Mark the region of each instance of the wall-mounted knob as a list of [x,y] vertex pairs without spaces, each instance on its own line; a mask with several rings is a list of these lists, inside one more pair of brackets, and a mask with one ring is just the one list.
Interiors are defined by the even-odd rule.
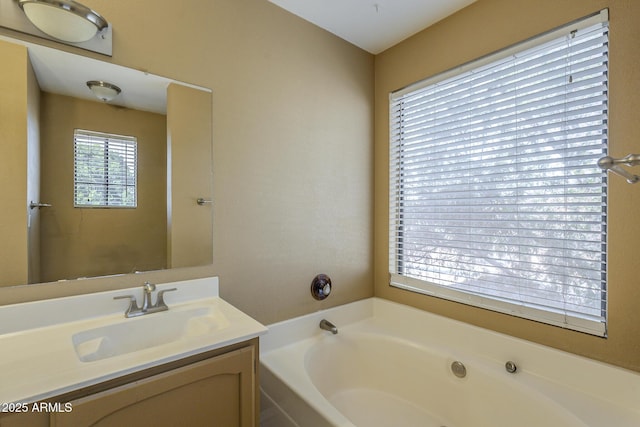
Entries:
[[311,284],[311,293],[315,299],[319,300],[323,300],[330,294],[332,286],[331,279],[325,274],[318,274],[313,280]]

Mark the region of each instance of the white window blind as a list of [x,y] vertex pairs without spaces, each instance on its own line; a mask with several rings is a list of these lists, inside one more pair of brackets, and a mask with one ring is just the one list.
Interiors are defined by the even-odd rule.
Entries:
[[594,16],[391,94],[390,99],[390,285],[598,335],[606,335],[606,175],[597,166],[597,160],[607,154],[608,44],[607,11]]
[[74,132],[74,207],[137,207],[137,139],[132,136],[123,136],[77,129]]

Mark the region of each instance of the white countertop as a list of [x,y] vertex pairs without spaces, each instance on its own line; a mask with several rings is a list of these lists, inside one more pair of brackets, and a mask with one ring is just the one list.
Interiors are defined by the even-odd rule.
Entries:
[[[148,368],[257,337],[266,333],[266,328],[219,297],[217,277],[157,285],[157,291],[177,287],[177,291],[166,293],[165,299],[170,311],[145,315],[134,319],[123,319],[128,300],[113,300],[114,296],[135,294],[140,304],[142,293],[141,287],[4,306],[0,306],[0,403],[16,402],[29,403],[55,396]],[[80,361],[71,339],[75,333],[119,322],[134,322],[139,319],[150,319],[155,316],[166,316],[172,310],[177,311],[201,307],[208,309],[225,319],[224,326],[212,332],[195,336],[186,336],[177,340],[141,350],[89,362]]]

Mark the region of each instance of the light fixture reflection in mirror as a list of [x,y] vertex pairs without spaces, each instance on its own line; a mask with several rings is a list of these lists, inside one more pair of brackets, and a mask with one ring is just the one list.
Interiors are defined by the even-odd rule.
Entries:
[[112,100],[121,93],[121,89],[117,86],[111,83],[106,82],[102,81],[97,81],[93,80],[86,83],[86,84],[96,97],[104,102],[108,102]]
[[96,12],[85,6],[74,1],[60,0],[19,0],[19,5],[22,9],[29,20],[39,29],[50,36],[62,41],[78,43],[87,41],[94,37],[98,32],[103,30],[108,26],[108,22]]

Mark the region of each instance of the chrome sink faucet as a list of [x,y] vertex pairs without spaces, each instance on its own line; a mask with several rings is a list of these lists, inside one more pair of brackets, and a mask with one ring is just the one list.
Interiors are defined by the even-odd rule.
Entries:
[[169,309],[164,300],[164,293],[177,290],[177,288],[165,289],[158,292],[155,304],[152,303],[152,294],[155,290],[156,286],[146,281],[143,287],[143,302],[142,307],[137,306],[137,298],[133,295],[123,295],[114,297],[114,299],[129,299],[130,303],[125,313],[125,317],[129,318],[168,310]]
[[153,307],[152,300],[152,292],[156,290],[156,288],[155,284],[152,284],[148,282],[145,282],[143,286],[143,303],[141,309],[143,312],[147,312],[149,309]]

